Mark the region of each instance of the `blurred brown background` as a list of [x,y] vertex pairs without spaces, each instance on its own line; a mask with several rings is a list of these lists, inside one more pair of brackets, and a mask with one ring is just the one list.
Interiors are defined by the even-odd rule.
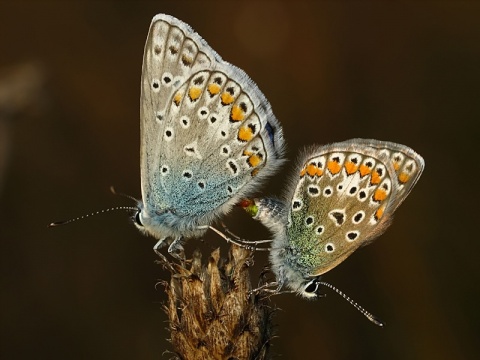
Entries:
[[[173,15],[190,24],[225,59],[244,69],[259,84],[283,125],[292,159],[304,145],[363,137],[400,142],[417,150],[426,159],[426,170],[410,197],[398,210],[395,223],[377,242],[359,251],[324,277],[386,322],[386,329],[376,328],[339,297],[326,290],[328,297],[312,303],[289,294],[272,299],[281,309],[276,316],[278,338],[273,341],[274,351],[284,359],[318,358],[331,359],[479,359],[480,318],[479,295],[478,167],[480,71],[480,6],[472,2],[265,2],[218,1],[0,2],[0,91],[11,90],[11,77],[23,63],[30,71],[24,86],[37,86],[38,94],[19,106],[12,100],[0,102],[0,172],[1,316],[0,353],[2,359],[169,359],[166,326],[161,306],[164,296],[154,283],[168,275],[154,264],[153,240],[140,235],[122,211],[97,217],[61,228],[46,229],[47,223],[130,202],[109,193],[110,184],[125,193],[140,197],[139,158],[139,95],[142,52],[150,20],[159,11]],[[251,239],[268,238],[267,232],[241,212],[234,212],[227,220],[234,231]],[[266,192],[279,193],[285,177],[283,173],[266,186]],[[210,249],[223,244],[220,238],[211,235],[202,247]],[[267,263],[265,255],[255,256],[258,270]]]

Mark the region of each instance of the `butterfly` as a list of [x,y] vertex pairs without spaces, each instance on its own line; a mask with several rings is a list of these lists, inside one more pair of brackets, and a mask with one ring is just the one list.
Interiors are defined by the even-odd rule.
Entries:
[[142,200],[138,202],[138,210],[134,218],[135,225],[146,234],[158,239],[155,250],[166,244],[167,238],[171,241],[168,251],[173,254],[181,252],[183,239],[201,237],[213,221],[226,214],[241,198],[249,196],[256,191],[267,177],[274,174],[283,162],[284,142],[281,125],[273,114],[269,103],[257,86],[244,71],[226,62],[187,24],[169,15],[159,14],[154,17],[151,23],[144,51],[141,84],[141,106],[140,110],[141,146],[140,152]]
[[390,225],[395,211],[406,198],[418,180],[424,168],[424,158],[408,147],[400,144],[375,140],[354,139],[322,146],[314,146],[306,150],[297,163],[293,175],[288,183],[284,197],[280,199],[271,198],[243,199],[240,204],[248,213],[268,227],[273,234],[272,245],[270,251],[270,260],[279,290],[284,286],[306,298],[314,298],[319,296],[320,276],[340,264],[358,248],[369,243],[382,234]]

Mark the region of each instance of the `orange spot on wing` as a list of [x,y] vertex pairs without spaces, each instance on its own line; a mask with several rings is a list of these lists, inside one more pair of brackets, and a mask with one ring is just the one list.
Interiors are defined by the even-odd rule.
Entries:
[[244,156],[251,156],[253,153],[247,150],[244,150],[243,153]]
[[253,137],[253,133],[251,128],[247,126],[244,126],[240,128],[238,132],[238,139],[242,141],[248,141],[252,139]]
[[312,177],[315,176],[316,173],[318,168],[314,165],[313,164],[309,164],[306,169],[307,174]]
[[370,183],[373,185],[379,184],[381,179],[380,180],[380,176],[378,172],[377,171],[373,171],[371,177]]
[[200,96],[202,92],[200,88],[196,87],[191,87],[189,91],[189,98],[193,101],[197,100]]
[[360,173],[361,177],[362,177],[370,173],[371,172],[371,168],[367,166],[362,164],[361,166],[360,164]]
[[221,96],[221,101],[223,105],[227,105],[232,103],[234,101],[234,97],[229,93],[227,92],[223,92]]
[[219,93],[221,88],[220,87],[219,85],[215,83],[212,83],[208,85],[208,91],[211,95],[215,95]]
[[179,92],[180,93],[178,93],[174,96],[174,100],[173,100],[176,106],[179,106],[181,99],[182,101],[183,94]]
[[399,162],[395,161],[393,161],[393,166],[395,171],[398,171],[400,167],[400,166]]
[[376,220],[380,220],[382,217],[384,213],[385,207],[383,206],[381,207],[375,212],[374,217]]
[[381,201],[385,200],[387,198],[387,194],[385,190],[381,188],[378,188],[375,192],[373,196],[373,200],[378,202]]
[[338,162],[334,161],[328,161],[327,166],[328,170],[334,175],[340,172],[341,168],[340,164]]
[[344,166],[345,166],[346,171],[348,175],[350,175],[354,173],[358,170],[358,166],[354,163],[350,161],[346,162]]
[[241,121],[244,119],[245,115],[244,111],[239,106],[235,105],[234,105],[231,110],[231,117],[230,117],[232,121]]
[[316,175],[319,177],[323,175],[323,170],[319,168],[317,168],[316,171]]
[[400,173],[398,177],[398,181],[403,184],[404,184],[408,181],[410,177],[409,175],[405,173]]
[[251,155],[248,159],[248,164],[252,167],[256,167],[261,163],[262,159],[257,155]]
[[251,176],[254,177],[258,174],[259,170],[259,168],[255,168],[253,171],[252,169]]
[[300,177],[304,177],[304,175],[305,175],[307,170],[305,169],[307,168],[303,168],[300,173]]

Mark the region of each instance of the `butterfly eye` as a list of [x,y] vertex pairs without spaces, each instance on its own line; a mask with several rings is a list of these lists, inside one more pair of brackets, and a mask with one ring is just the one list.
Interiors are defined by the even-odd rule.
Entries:
[[138,211],[135,216],[135,222],[138,226],[142,226],[143,228],[143,224],[140,217],[140,211]]
[[318,283],[317,279],[313,279],[305,285],[304,292],[308,294],[315,294],[318,289]]

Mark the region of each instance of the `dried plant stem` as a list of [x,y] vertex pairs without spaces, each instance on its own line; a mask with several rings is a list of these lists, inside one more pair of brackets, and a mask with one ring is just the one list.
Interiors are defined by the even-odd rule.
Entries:
[[269,359],[269,347],[272,334],[272,315],[274,311],[269,305],[265,296],[252,294],[248,267],[252,263],[251,252],[232,244],[227,259],[220,258],[220,249],[213,251],[206,264],[202,263],[201,252],[195,251],[188,267],[177,263],[162,263],[171,273],[170,283],[164,282],[168,298],[165,310],[169,318],[170,339],[177,359],[191,360],[195,359]]

